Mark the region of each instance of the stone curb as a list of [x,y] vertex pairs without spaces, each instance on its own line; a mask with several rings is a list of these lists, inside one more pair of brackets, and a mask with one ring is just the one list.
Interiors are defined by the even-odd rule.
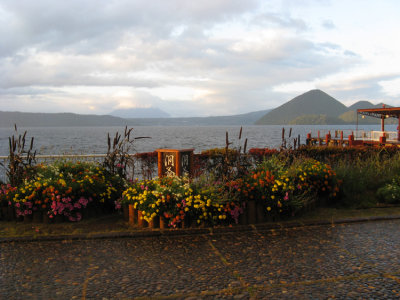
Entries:
[[400,219],[400,215],[395,215],[391,216],[378,216],[358,218],[341,219],[328,221],[329,220],[319,220],[299,222],[297,221],[281,223],[266,223],[250,225],[241,225],[229,227],[201,228],[180,229],[150,230],[141,230],[130,232],[117,232],[90,234],[61,235],[55,236],[35,236],[13,237],[8,237],[0,238],[0,243],[25,242],[59,241],[87,240],[102,239],[129,238],[168,237],[190,235],[213,235],[240,232],[260,231],[279,230],[292,228],[327,225],[335,225],[366,222],[395,220]]

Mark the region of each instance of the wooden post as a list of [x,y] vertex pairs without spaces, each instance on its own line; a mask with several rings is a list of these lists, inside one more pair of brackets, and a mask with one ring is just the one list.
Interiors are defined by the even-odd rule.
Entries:
[[398,119],[399,121],[398,120],[398,125],[397,129],[398,133],[397,140],[400,141],[400,115]]
[[133,204],[129,204],[129,223],[130,225],[134,225],[135,221],[134,223],[134,206]]
[[353,146],[354,139],[354,135],[352,132],[352,134],[348,136],[349,146]]

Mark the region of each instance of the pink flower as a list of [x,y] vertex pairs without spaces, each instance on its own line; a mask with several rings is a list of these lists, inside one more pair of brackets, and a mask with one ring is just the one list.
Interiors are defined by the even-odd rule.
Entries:
[[117,201],[113,202],[115,203],[115,209],[117,210],[121,209],[121,204]]
[[87,205],[89,201],[83,197],[81,197],[78,202],[80,204],[85,207],[87,206],[85,205]]
[[284,199],[284,200],[288,200],[289,198],[288,192],[286,192]]

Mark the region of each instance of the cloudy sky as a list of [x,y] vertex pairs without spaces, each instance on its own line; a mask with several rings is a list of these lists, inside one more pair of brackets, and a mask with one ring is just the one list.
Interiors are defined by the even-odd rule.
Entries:
[[308,90],[318,88],[348,105],[360,100],[367,100],[400,106],[400,1],[396,0],[215,0],[67,0],[0,0],[0,111],[67,112],[98,114],[106,114],[115,109],[138,107],[158,107],[173,116],[194,116],[227,115],[274,108]]

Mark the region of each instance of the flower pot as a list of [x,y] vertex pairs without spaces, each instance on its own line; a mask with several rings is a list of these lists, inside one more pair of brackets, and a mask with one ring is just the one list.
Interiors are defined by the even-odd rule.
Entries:
[[248,224],[255,224],[257,221],[257,216],[256,201],[254,200],[252,200],[247,203],[247,216]]

